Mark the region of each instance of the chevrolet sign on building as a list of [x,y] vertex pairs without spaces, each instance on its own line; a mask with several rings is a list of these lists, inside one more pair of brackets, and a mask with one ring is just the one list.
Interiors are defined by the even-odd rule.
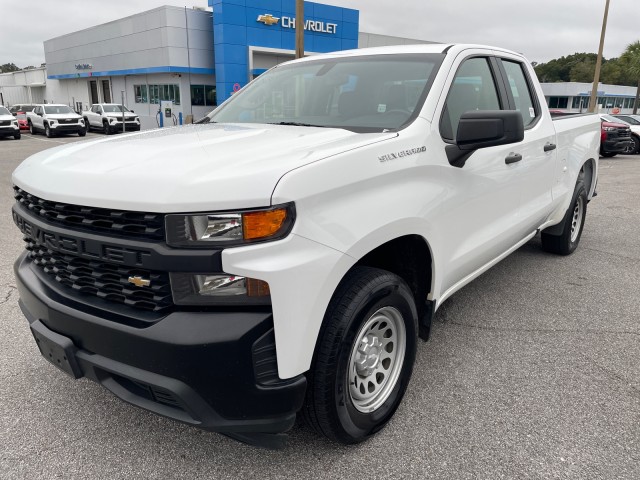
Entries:
[[[256,76],[286,59],[295,57],[295,0],[261,0],[253,2],[234,0],[209,0],[209,4],[213,9],[214,44],[215,60],[216,90],[218,104],[232,94],[234,85],[243,86]],[[304,2],[304,45],[306,54],[319,53],[358,48],[359,12],[353,9],[343,8],[311,2]]]

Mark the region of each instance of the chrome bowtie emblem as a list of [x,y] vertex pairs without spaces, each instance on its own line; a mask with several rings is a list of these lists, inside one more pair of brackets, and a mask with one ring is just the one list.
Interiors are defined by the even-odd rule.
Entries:
[[274,17],[270,14],[262,14],[264,15],[260,15],[257,17],[257,21],[265,24],[266,25],[272,25],[277,24],[280,19],[279,17]]
[[150,286],[150,280],[145,279],[139,276],[136,276],[132,277],[128,277],[128,282],[133,284],[138,287],[146,287]]

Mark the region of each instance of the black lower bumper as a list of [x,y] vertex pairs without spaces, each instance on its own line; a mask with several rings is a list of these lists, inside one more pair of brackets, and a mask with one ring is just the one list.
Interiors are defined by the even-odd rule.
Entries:
[[608,139],[602,142],[601,149],[603,153],[622,153],[632,142],[630,137],[625,138],[618,138]]
[[275,346],[273,342],[272,315],[267,312],[225,312],[181,311],[171,313],[149,326],[139,328],[108,320],[109,312],[96,317],[95,310],[83,311],[82,296],[51,284],[31,267],[31,261],[23,254],[14,265],[20,297],[19,304],[28,320],[39,347],[45,358],[74,377],[86,377],[101,384],[121,399],[155,413],[204,429],[226,433],[247,442],[288,430],[293,425],[297,411],[301,408],[307,381],[303,375],[285,381],[278,379],[275,373],[264,369],[265,364],[275,365]]

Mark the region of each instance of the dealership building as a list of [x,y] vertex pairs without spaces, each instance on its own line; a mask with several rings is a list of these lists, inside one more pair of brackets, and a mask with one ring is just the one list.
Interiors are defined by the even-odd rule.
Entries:
[[[264,71],[295,56],[295,0],[209,0],[210,10],[165,6],[44,41],[46,69],[42,68],[0,75],[0,96],[3,104],[54,102],[71,105],[78,111],[93,103],[121,102],[123,96],[126,105],[137,113],[146,128],[154,125],[161,100],[173,101],[173,113],[198,119]],[[306,55],[342,50],[375,46],[432,42],[360,32],[358,10],[304,1],[304,46]]]

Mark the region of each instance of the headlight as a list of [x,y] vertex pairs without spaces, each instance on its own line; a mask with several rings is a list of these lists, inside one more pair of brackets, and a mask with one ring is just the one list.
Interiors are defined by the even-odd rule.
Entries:
[[238,276],[223,274],[204,274],[170,273],[171,284],[174,303],[178,305],[224,305],[228,306],[239,305],[270,305],[270,293],[268,284],[260,280]]
[[116,118],[111,117],[109,120],[110,123],[114,123],[116,122]]
[[617,131],[618,128],[616,127],[608,127],[607,126],[603,127],[603,130],[606,131]]
[[166,215],[167,242],[170,246],[179,247],[212,248],[275,240],[283,238],[290,232],[295,220],[295,211],[293,203],[270,208],[244,211],[179,215]]

